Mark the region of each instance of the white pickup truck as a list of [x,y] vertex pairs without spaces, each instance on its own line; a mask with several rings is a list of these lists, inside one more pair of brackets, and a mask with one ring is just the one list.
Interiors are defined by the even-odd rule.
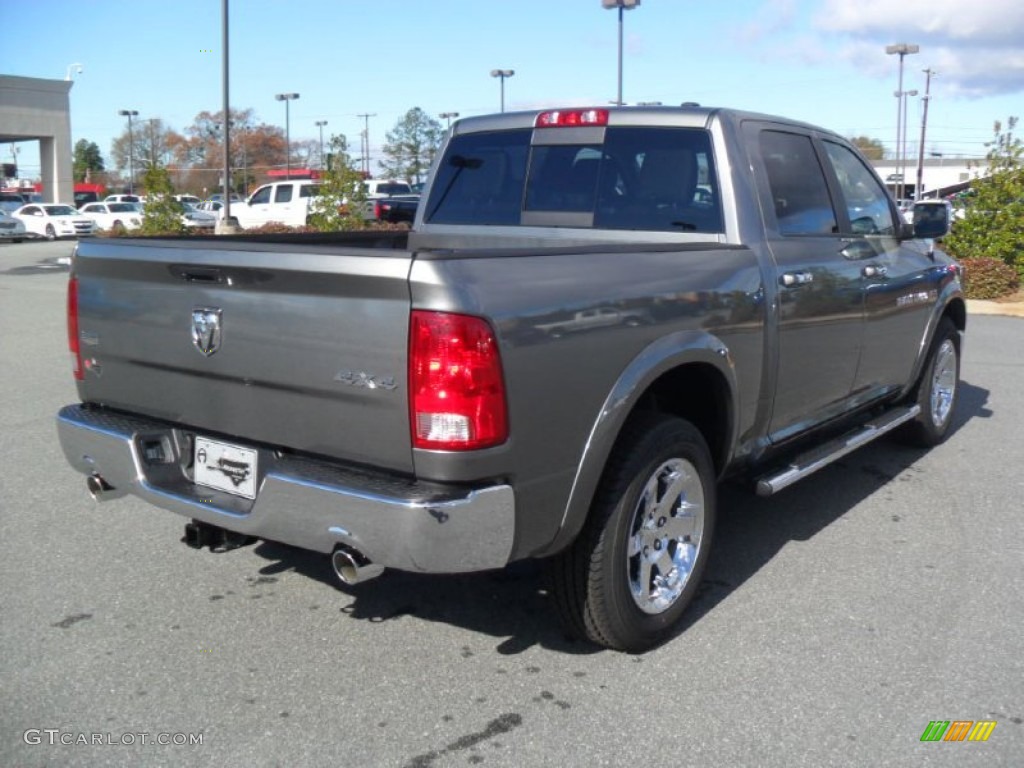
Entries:
[[257,228],[271,222],[275,222],[291,226],[302,226],[306,224],[311,201],[316,194],[319,186],[318,182],[307,180],[270,183],[257,188],[246,201],[233,203],[231,207],[231,214],[235,217],[242,228]]

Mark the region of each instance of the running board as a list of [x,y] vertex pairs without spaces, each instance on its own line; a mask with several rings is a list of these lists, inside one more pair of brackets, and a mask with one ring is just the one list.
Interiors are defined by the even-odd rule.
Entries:
[[900,407],[889,410],[855,430],[798,456],[784,469],[774,474],[761,477],[756,482],[756,495],[764,497],[772,495],[848,454],[918,416],[921,411],[919,404],[907,407]]

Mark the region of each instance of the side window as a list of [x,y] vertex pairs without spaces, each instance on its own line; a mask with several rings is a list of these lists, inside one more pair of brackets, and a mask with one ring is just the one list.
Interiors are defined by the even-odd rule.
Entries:
[[275,191],[274,200],[275,203],[285,203],[290,202],[292,198],[293,188],[291,184],[285,184],[277,187]]
[[760,147],[768,180],[779,232],[784,235],[809,235],[838,234],[839,228],[825,178],[810,137],[805,135],[766,130],[760,134]]
[[267,186],[259,189],[251,196],[251,204],[266,204],[270,202],[271,191],[271,187]]
[[319,194],[319,185],[313,184],[301,184],[299,194],[300,198],[304,198],[316,196]]
[[826,152],[835,172],[844,198],[852,233],[862,235],[876,234],[893,235],[897,232],[896,225],[890,205],[888,195],[877,179],[854,152],[841,144],[825,141]]

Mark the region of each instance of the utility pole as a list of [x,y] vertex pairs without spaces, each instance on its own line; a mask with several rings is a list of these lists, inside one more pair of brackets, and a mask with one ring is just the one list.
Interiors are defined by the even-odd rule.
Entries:
[[356,116],[364,119],[364,130],[361,138],[362,170],[365,177],[369,177],[370,157],[369,129],[368,125],[370,117],[375,117],[377,113],[364,113]]
[[933,75],[938,73],[927,67],[924,71],[926,75],[926,86],[925,90],[920,140],[916,184],[916,192],[915,199],[920,200],[923,192],[923,169],[927,120],[930,97],[930,81]]

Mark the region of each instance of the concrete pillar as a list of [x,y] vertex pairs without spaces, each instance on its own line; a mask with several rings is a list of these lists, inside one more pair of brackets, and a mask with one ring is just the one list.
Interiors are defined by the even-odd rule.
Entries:
[[44,199],[51,202],[73,203],[73,169],[69,106],[69,95],[73,81],[56,80],[0,75],[0,142],[40,140],[41,175]]

